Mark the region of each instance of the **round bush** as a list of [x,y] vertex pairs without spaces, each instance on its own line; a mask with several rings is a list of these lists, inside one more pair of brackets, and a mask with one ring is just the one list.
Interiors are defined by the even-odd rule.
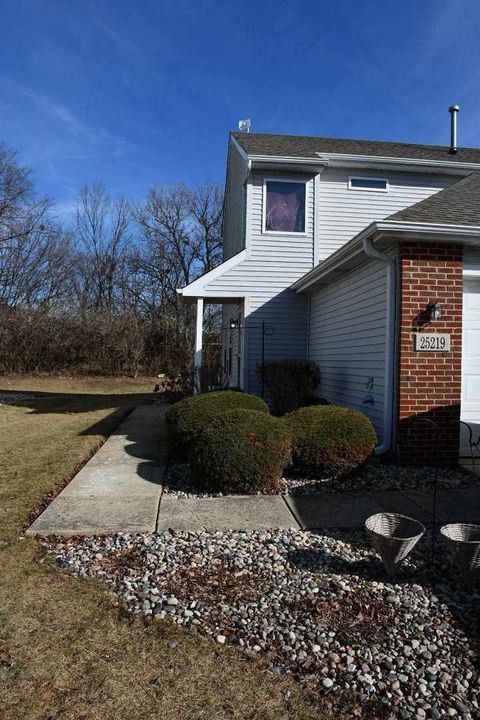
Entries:
[[292,455],[294,467],[306,477],[314,478],[343,476],[351,472],[365,461],[374,449],[377,441],[376,434],[369,418],[362,413],[351,409],[332,405],[302,407],[286,415],[284,420],[290,429],[292,437]]
[[300,399],[298,404],[298,408],[321,405],[326,405],[330,404],[329,401],[323,398],[311,395],[313,396],[305,396]]
[[268,413],[268,406],[257,396],[234,391],[215,391],[186,398],[176,403],[167,410],[166,417],[169,450],[176,456],[185,456],[189,445],[199,431],[203,429],[217,414],[238,408]]
[[281,478],[283,469],[290,459],[291,439],[289,430],[283,421],[261,412],[241,409],[226,412],[213,418],[202,430],[191,444],[189,450],[189,459],[194,485],[208,492],[226,492],[247,494],[262,490],[274,489]]

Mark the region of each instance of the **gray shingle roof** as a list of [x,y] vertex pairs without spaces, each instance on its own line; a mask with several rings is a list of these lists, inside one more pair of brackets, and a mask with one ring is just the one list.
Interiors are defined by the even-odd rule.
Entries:
[[332,153],[426,160],[475,163],[480,163],[480,148],[459,148],[457,153],[450,153],[448,146],[425,145],[389,142],[332,138],[236,132],[231,134],[249,155],[283,156],[294,157],[319,158],[317,153]]
[[450,224],[472,226],[480,226],[480,173],[472,173],[456,183],[426,199],[404,209],[386,218],[388,220],[422,223]]

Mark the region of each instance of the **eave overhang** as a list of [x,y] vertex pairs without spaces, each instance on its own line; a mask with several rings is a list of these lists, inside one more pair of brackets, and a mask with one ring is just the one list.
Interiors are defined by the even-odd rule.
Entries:
[[177,292],[183,299],[192,301],[199,298],[207,299],[212,303],[222,303],[230,301],[233,302],[244,297],[245,293],[225,292],[207,286],[244,261],[247,255],[246,249],[244,249],[183,288],[177,288]]
[[366,239],[371,240],[379,250],[385,249],[402,241],[417,240],[424,242],[436,242],[455,243],[467,246],[480,247],[480,226],[468,226],[441,224],[399,222],[385,220],[372,223],[336,252],[290,286],[292,290],[299,293],[312,291],[319,286],[329,284],[336,278],[345,274],[358,264],[360,256],[364,255],[363,244]]

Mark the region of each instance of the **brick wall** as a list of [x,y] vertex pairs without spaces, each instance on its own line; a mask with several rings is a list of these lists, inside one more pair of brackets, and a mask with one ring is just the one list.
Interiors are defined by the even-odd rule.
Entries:
[[[463,273],[462,246],[411,243],[400,247],[400,299],[398,414],[397,436],[399,461],[406,463],[430,463],[435,459],[445,464],[456,463],[458,456],[461,385]],[[422,331],[451,333],[451,352],[415,352],[413,333]],[[442,317],[440,321],[430,321],[426,308],[432,299],[441,303]],[[434,421],[438,426],[437,430],[424,420]]]

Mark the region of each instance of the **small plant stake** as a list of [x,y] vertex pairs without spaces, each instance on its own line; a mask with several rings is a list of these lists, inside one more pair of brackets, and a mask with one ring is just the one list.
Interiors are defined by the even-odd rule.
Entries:
[[[434,474],[432,508],[432,529],[431,548],[430,571],[432,571],[435,557],[436,541],[437,511],[437,495],[438,473],[438,456],[436,453],[432,453],[432,463]],[[438,424],[433,420],[426,418],[418,418],[419,421],[428,423],[435,431],[438,437],[439,429]]]
[[[432,509],[432,532],[431,543],[430,566],[430,572],[432,572],[436,548],[437,507],[437,497],[438,475],[438,456],[432,452],[431,466],[433,467],[433,486]],[[418,423],[424,422],[429,424],[435,431],[438,436],[439,431],[439,427],[437,423],[430,419],[422,417],[418,417],[413,420]],[[412,499],[413,504],[418,505],[419,509],[423,510],[422,506],[417,503]]]

